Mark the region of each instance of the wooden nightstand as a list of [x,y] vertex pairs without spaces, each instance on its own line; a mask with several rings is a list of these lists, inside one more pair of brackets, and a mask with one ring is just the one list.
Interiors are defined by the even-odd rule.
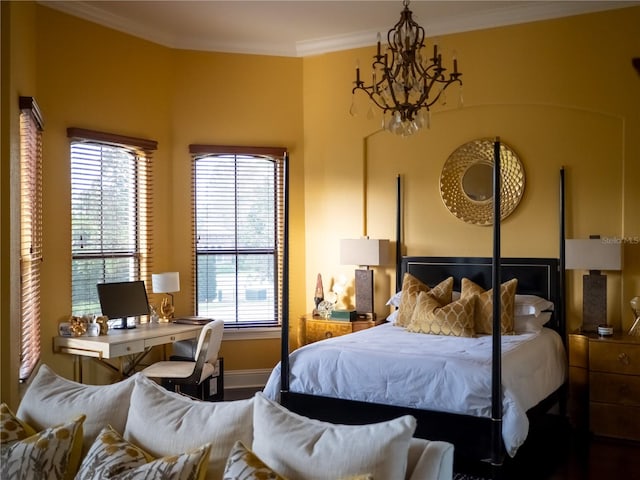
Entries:
[[595,334],[576,334],[569,334],[570,391],[569,411],[573,424],[578,427],[584,426],[587,420],[589,430],[596,435],[640,441],[640,338],[617,334],[610,337],[601,337]]
[[366,329],[374,326],[375,322],[371,320],[341,321],[337,320],[325,319],[308,314],[300,317],[298,332],[298,342],[300,346],[304,345],[328,338],[345,335],[360,330]]

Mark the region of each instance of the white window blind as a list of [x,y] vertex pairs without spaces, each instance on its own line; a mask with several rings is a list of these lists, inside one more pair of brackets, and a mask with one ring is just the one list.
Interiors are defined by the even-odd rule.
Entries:
[[245,326],[278,326],[282,319],[283,273],[284,266],[285,184],[284,178],[286,150],[281,148],[255,147],[230,147],[190,145],[193,162],[194,221],[193,225],[195,246],[194,270],[196,314],[224,320],[226,325]]
[[21,307],[20,328],[20,356],[19,381],[23,382],[27,380],[39,362],[41,350],[40,331],[41,313],[40,276],[41,264],[43,260],[42,217],[42,165],[43,161],[42,142],[43,120],[37,104],[33,97],[19,97],[20,111],[20,272]]
[[152,192],[151,155],[157,142],[74,128],[69,128],[68,135],[71,139],[71,241],[72,263],[72,311],[74,315],[101,313],[96,284],[106,282],[142,280],[149,286],[152,265],[151,232],[151,196]]

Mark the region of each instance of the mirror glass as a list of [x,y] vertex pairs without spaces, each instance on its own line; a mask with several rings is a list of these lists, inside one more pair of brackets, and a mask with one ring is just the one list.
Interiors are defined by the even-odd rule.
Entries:
[[484,201],[492,199],[492,182],[493,184],[492,174],[493,170],[491,165],[479,162],[469,166],[463,176],[462,181],[462,187],[465,194],[473,201]]

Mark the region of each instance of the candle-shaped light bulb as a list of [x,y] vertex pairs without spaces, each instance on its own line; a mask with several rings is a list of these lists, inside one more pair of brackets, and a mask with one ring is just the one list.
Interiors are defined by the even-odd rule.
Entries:
[[360,74],[359,59],[357,59],[356,62],[356,83],[359,83],[360,81]]
[[381,34],[379,31],[377,34],[377,54],[378,58],[380,57],[381,53]]

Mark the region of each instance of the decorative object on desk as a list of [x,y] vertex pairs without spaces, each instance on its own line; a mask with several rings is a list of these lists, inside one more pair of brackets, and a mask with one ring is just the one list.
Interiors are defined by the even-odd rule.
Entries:
[[[433,58],[426,49],[425,29],[413,20],[408,0],[404,0],[400,19],[387,34],[388,44],[382,53],[381,36],[378,32],[377,52],[371,67],[372,73],[371,85],[366,86],[360,78],[359,62],[356,66],[356,78],[352,92],[351,115],[356,115],[355,94],[358,90],[365,92],[373,103],[383,111],[383,128],[393,133],[403,136],[411,135],[424,126],[430,127],[431,107],[440,99],[442,103],[446,103],[445,91],[453,82],[462,85],[461,74],[458,70],[457,59],[454,52],[452,72],[446,75],[447,68],[442,66],[442,54],[438,49],[438,43],[433,42]],[[459,100],[462,104],[461,89]],[[370,109],[372,116],[373,104]]]
[[567,239],[565,244],[566,256],[565,269],[574,270],[589,270],[589,274],[583,276],[583,319],[582,330],[586,332],[597,332],[598,326],[607,323],[607,276],[600,274],[602,270],[616,271],[621,269],[621,245],[617,243],[609,243],[602,240],[597,236],[592,236],[588,239]]
[[[444,164],[440,178],[440,191],[443,202],[447,208],[454,216],[467,223],[485,226],[493,225],[493,187],[494,139],[476,139],[461,145],[451,154]],[[525,175],[523,167],[516,153],[505,142],[500,142],[500,170],[501,178],[500,201],[501,220],[505,218],[514,211],[523,196],[525,184]]]
[[318,310],[319,305],[324,299],[324,293],[322,279],[320,272],[317,275],[316,285],[314,293],[314,300],[315,308],[313,313],[315,314]]
[[96,322],[99,326],[100,327],[100,331],[99,335],[107,335],[108,333],[108,317],[103,315],[96,317]]
[[168,296],[163,297],[160,307],[160,322],[169,322],[173,318],[174,308],[174,302],[173,293],[181,291],[180,290],[179,272],[163,272],[165,273],[152,274],[152,285],[153,293],[166,293]]
[[367,237],[359,239],[342,239],[340,245],[340,262],[344,265],[355,265],[367,267],[355,270],[355,306],[359,318],[366,318],[375,320],[374,304],[374,294],[373,271],[368,267],[373,266],[385,265],[388,261],[389,241],[385,239],[370,239]]
[[640,336],[640,297],[636,296],[636,297],[632,298],[630,302],[631,309],[634,317],[634,322],[627,335],[634,336]]
[[80,336],[84,335],[87,331],[87,327],[88,323],[86,317],[74,316],[69,317],[69,326],[72,336]]

